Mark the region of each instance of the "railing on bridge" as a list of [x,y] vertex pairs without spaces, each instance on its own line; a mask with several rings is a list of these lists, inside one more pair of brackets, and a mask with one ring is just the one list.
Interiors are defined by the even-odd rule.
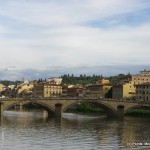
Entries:
[[146,104],[150,104],[150,102],[148,101],[131,100],[123,99],[117,99],[107,98],[91,97],[78,97],[80,96],[76,97],[71,97],[65,96],[67,97],[34,97],[28,98],[30,97],[26,98],[18,98],[20,97],[13,98],[0,98],[0,101],[3,101],[7,100],[5,101],[11,100],[9,101],[14,100],[12,101],[16,100],[20,101],[25,100],[35,101],[35,100],[39,101],[37,100],[75,100],[86,101],[90,101],[92,100],[97,101],[95,100],[100,101],[100,100],[103,101],[113,101],[120,102],[133,103]]

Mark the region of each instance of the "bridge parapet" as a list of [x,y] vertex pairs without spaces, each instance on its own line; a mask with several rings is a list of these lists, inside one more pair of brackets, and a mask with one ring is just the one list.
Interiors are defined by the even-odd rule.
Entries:
[[[54,113],[58,115],[59,115],[66,110],[72,106],[78,104],[78,103],[86,101],[91,103],[95,103],[95,104],[100,106],[106,110],[107,113],[108,111],[108,115],[113,114],[121,114],[118,116],[122,116],[129,110],[138,107],[150,107],[150,102],[138,101],[132,101],[113,99],[104,99],[92,97],[52,97],[50,98],[14,98],[0,99],[0,114],[2,115],[3,112],[12,106],[17,105],[24,105],[30,103],[34,103],[39,105],[46,109],[49,113]],[[57,106],[62,106],[58,108]],[[117,108],[121,108],[120,110]]]

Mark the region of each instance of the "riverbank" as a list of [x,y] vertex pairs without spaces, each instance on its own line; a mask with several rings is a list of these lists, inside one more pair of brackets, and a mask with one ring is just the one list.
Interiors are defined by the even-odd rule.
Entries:
[[150,117],[150,110],[142,109],[134,109],[130,111],[125,114],[127,116],[134,116],[137,117],[135,116],[140,117]]
[[[86,102],[84,102],[79,105],[77,105],[69,110],[69,112],[77,113],[78,115],[78,113],[81,114],[86,114],[91,115],[89,114],[94,115],[92,114],[97,115],[107,115],[106,111],[99,107],[93,104]],[[125,114],[125,116],[129,116],[142,117],[150,117],[150,110],[144,109],[134,109],[130,111]]]
[[101,115],[105,115],[106,113],[104,110],[97,106],[96,106],[93,104],[86,102],[84,102],[80,104],[75,106],[68,110],[68,112],[78,113],[83,114],[94,114]]

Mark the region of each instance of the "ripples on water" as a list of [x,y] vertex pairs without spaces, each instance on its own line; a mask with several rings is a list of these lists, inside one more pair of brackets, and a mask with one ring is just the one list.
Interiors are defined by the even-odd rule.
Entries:
[[[141,150],[146,149],[150,149],[150,130],[149,128],[150,118],[141,118],[125,117],[124,121],[110,120],[105,117],[89,116],[80,115],[69,113],[64,113],[62,119],[51,118],[47,118],[46,112],[24,112],[6,111],[3,118],[1,118],[0,135],[0,150],[96,150],[103,149],[109,150],[132,149],[137,149]],[[149,146],[146,146],[146,141]]]

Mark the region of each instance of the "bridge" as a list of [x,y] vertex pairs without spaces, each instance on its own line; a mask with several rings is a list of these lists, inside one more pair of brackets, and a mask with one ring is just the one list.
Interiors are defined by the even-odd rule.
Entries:
[[54,115],[60,117],[61,117],[62,113],[73,106],[80,103],[84,101],[95,104],[96,105],[104,109],[109,117],[114,117],[123,118],[126,113],[130,110],[136,108],[150,108],[150,102],[136,101],[129,101],[113,99],[106,99],[83,97],[55,97],[51,98],[46,98],[32,99],[14,98],[4,99],[0,99],[0,115],[3,115],[3,112],[13,106],[20,105],[18,106],[22,106],[26,104],[37,104],[44,108],[48,113],[48,116],[50,116]]

